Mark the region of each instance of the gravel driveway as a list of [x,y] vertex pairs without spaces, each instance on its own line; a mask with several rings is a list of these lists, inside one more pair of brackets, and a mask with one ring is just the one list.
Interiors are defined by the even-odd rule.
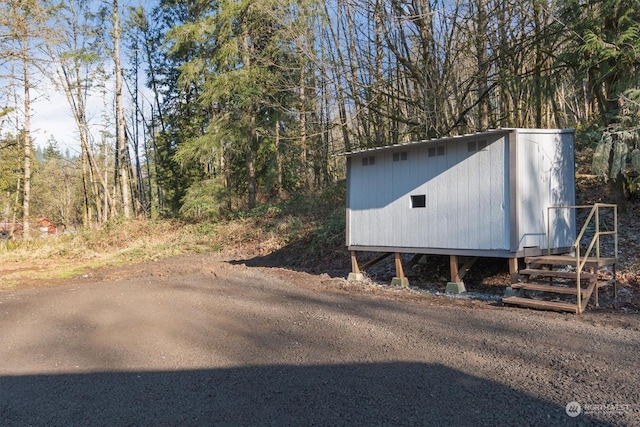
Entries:
[[640,425],[640,321],[637,315],[591,312],[580,316],[478,304],[463,304],[432,296],[417,296],[408,291],[371,291],[340,279],[269,268],[251,268],[210,255],[191,255],[105,271],[62,285],[0,291],[0,426],[67,425],[444,425]]

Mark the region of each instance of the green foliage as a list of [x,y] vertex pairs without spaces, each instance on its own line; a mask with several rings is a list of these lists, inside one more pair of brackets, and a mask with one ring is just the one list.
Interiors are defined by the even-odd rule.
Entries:
[[330,206],[344,206],[346,198],[346,180],[339,180],[323,192],[320,198],[321,202]]
[[311,235],[311,245],[310,250],[313,252],[319,252],[325,250],[328,248],[334,248],[344,244],[345,234],[345,227],[346,221],[344,208],[333,208],[327,215],[318,225]]
[[568,37],[573,46],[569,45],[560,55],[560,59],[564,61],[572,68],[582,73],[595,97],[599,107],[602,123],[605,126],[612,122],[617,114],[616,98],[621,94],[638,87],[640,80],[640,3],[636,0],[613,0],[593,1],[569,0],[562,3],[560,10],[562,23],[569,27]]
[[634,165],[634,150],[638,148],[638,89],[640,85],[640,3],[636,0],[610,0],[594,1],[568,0],[560,3],[560,20],[567,32],[567,44],[559,56],[570,68],[577,72],[576,78],[585,82],[586,95],[595,100],[599,114],[598,142],[592,160],[592,171],[610,183],[611,195],[615,202],[623,206],[623,183],[631,190],[636,179],[637,170]]
[[23,149],[18,137],[8,134],[0,138],[0,191],[3,194],[15,192],[18,184],[18,179],[22,178],[22,165],[24,154]]
[[345,235],[345,182],[341,181],[333,185],[324,191],[306,194],[298,193],[289,199],[273,203],[265,203],[251,210],[238,212],[230,223],[241,222],[246,235],[237,237],[242,241],[255,241],[257,234],[264,240],[268,236],[279,243],[273,248],[286,252],[291,264],[299,264],[308,262],[317,258],[320,253],[324,256],[343,247]]
[[12,107],[6,107],[4,108],[0,108],[0,118],[1,118],[11,113],[16,109]]
[[44,159],[38,162],[37,168],[32,177],[31,199],[33,207],[32,214],[35,218],[46,217],[57,226],[70,227],[81,223],[83,198],[82,177],[80,159],[73,159],[65,158],[54,143],[50,143],[44,150]]
[[640,91],[635,89],[625,92],[619,99],[619,114],[615,117],[615,121],[604,130],[594,154],[592,166],[593,172],[607,180],[613,180],[622,179],[626,181],[627,189],[632,192],[637,191],[640,182]]
[[576,147],[576,151],[581,152],[585,151],[587,149],[591,148],[595,149],[598,145],[602,136],[602,127],[598,121],[593,120],[587,123],[577,125],[575,131]]
[[182,219],[193,222],[214,221],[218,219],[225,210],[224,202],[228,197],[227,191],[219,180],[215,179],[210,179],[197,182],[191,185],[187,191],[182,203],[179,213]]
[[[148,69],[148,78],[147,85],[154,93],[154,114],[152,118],[153,130],[149,132],[154,134],[152,158],[147,160],[153,163],[159,199],[159,213],[165,217],[178,215],[188,188],[193,183],[209,177],[199,161],[176,159],[176,151],[187,141],[199,138],[203,135],[211,115],[210,111],[201,107],[197,100],[202,82],[199,76],[205,75],[202,66],[207,64],[200,59],[206,57],[216,41],[206,37],[194,38],[194,32],[198,28],[191,23],[198,23],[212,11],[210,2],[200,0],[185,2],[170,0],[162,0],[149,17],[141,8],[134,9],[132,18],[129,22],[134,32],[138,32],[141,52],[147,63]],[[192,60],[201,65],[193,70],[191,75],[196,81],[191,85],[188,80],[180,77],[182,69]],[[184,25],[189,26],[189,31],[183,34],[179,34],[179,28]]]
[[[253,203],[249,189],[253,186],[258,194],[270,193],[281,184],[286,189],[295,189],[299,166],[294,164],[299,150],[283,150],[276,145],[276,132],[281,132],[281,145],[287,144],[289,135],[296,127],[296,87],[300,81],[297,70],[302,60],[295,47],[301,35],[291,29],[300,25],[299,13],[307,7],[306,2],[280,1],[255,2],[246,0],[226,1],[215,3],[199,2],[187,5],[171,1],[162,2],[162,14],[167,21],[165,49],[166,93],[165,128],[158,143],[159,181],[166,189],[165,194],[181,194],[180,198],[172,197],[172,206],[177,209],[183,204],[202,199],[195,194],[203,194],[200,181],[224,177],[228,193],[249,194],[249,206]],[[198,216],[202,201],[181,210],[181,215]],[[189,178],[179,181],[175,175],[175,165]],[[218,196],[227,197],[227,193],[217,192]],[[280,163],[276,161],[280,149]]]

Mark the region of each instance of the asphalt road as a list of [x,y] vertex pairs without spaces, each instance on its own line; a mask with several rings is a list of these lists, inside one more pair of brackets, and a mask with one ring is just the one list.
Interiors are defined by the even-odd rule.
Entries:
[[[327,281],[317,276],[234,265],[205,255],[171,259],[159,269],[152,264],[115,273],[110,277],[62,286],[0,291],[0,426],[239,425],[488,425],[640,425],[640,323],[637,316],[587,314],[580,316],[497,307],[477,308],[445,304],[428,298],[412,300],[341,289],[340,280]],[[567,415],[567,403],[578,402],[581,412]]]

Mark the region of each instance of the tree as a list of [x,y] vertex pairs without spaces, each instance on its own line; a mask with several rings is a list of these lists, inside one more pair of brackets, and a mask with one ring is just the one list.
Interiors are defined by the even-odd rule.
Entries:
[[636,134],[634,128],[625,128],[633,119],[624,111],[635,111],[634,103],[636,96],[636,91],[640,86],[640,3],[635,0],[606,0],[599,2],[584,2],[573,0],[566,4],[562,10],[564,18],[572,30],[570,34],[568,54],[563,57],[576,72],[584,76],[588,84],[589,96],[593,97],[598,108],[602,134],[594,156],[594,168],[596,172],[609,177],[611,197],[624,211],[625,203],[624,190],[626,157],[634,147],[632,135]]
[[300,153],[306,153],[308,124],[306,120],[308,97],[306,93],[307,75],[304,67],[299,67],[299,52],[306,52],[304,42],[296,43],[294,38],[301,35],[289,25],[298,15],[298,6],[295,2],[277,1],[262,2],[228,0],[218,3],[214,9],[202,14],[199,20],[176,27],[168,34],[175,50],[182,48],[186,41],[194,43],[200,55],[192,58],[181,67],[179,82],[184,89],[190,88],[197,96],[197,103],[208,115],[203,132],[185,140],[178,146],[176,157],[184,164],[195,163],[205,166],[203,173],[216,176],[218,164],[223,171],[222,176],[241,178],[235,181],[247,196],[246,207],[256,207],[261,181],[273,174],[272,159],[277,156],[275,134],[297,122],[300,138]]
[[107,77],[104,71],[104,44],[99,22],[89,8],[89,3],[79,0],[71,0],[58,3],[51,27],[56,29],[56,36],[46,40],[46,52],[54,72],[47,74],[55,86],[63,91],[76,123],[81,150],[81,159],[84,197],[83,224],[89,227],[94,221],[103,222],[109,218],[115,208],[109,189],[108,177],[96,158],[92,144],[90,117],[87,104],[87,100],[90,95],[103,88]]
[[113,0],[112,10],[113,28],[113,58],[115,70],[115,97],[116,119],[116,172],[117,180],[119,184],[124,217],[127,219],[131,217],[131,200],[129,184],[129,176],[130,164],[129,149],[125,132],[125,118],[123,101],[122,96],[122,70],[120,62],[120,31],[118,1]]
[[55,140],[49,140],[44,149],[42,158],[38,162],[38,169],[33,178],[34,186],[33,196],[34,212],[37,216],[47,218],[57,225],[65,229],[82,221],[82,180],[80,158],[67,158],[61,153]]
[[[174,0],[162,0],[159,6],[152,11],[150,18],[143,14],[137,16],[136,25],[143,35],[143,47],[147,63],[147,86],[153,91],[154,105],[148,131],[154,144],[153,159],[156,175],[159,210],[162,215],[177,215],[190,185],[207,178],[202,171],[201,165],[211,166],[212,151],[200,156],[196,154],[197,161],[185,161],[181,163],[176,157],[176,151],[185,141],[201,137],[205,132],[207,124],[211,117],[211,112],[196,102],[202,88],[200,84],[191,84],[181,80],[181,69],[191,61],[203,61],[210,53],[215,40],[204,37],[198,37],[190,30],[176,38],[172,34],[184,25],[188,26],[192,23],[199,22],[212,11],[212,7],[208,1],[185,2]],[[215,156],[221,160],[225,156]]]
[[[130,126],[127,133],[130,137],[134,156],[135,173],[132,178],[133,199],[135,202],[134,211],[147,216],[152,216],[152,178],[150,163],[150,151],[144,128],[141,135],[141,124],[146,126],[145,109],[147,104],[141,93],[139,79],[142,63],[141,46],[144,46],[144,37],[142,31],[145,25],[145,12],[141,5],[137,8],[128,8],[128,18],[125,24],[124,38],[129,54],[128,58],[129,66],[125,74],[125,82],[130,82],[126,86],[133,103],[131,115]],[[143,171],[141,156],[141,150],[146,160],[146,177]]]
[[617,98],[627,90],[637,87],[639,80],[637,71],[640,64],[640,3],[634,0],[607,0],[596,2],[586,2],[573,0],[566,3],[562,9],[563,17],[570,29],[568,44],[565,48],[567,53],[561,57],[572,67],[588,79],[589,89],[597,104],[601,122],[605,127],[615,119],[619,107]]
[[640,193],[640,89],[630,89],[620,96],[618,102],[618,114],[614,119],[604,130],[594,154],[592,167],[595,173],[606,180],[619,180],[625,184],[629,193]]
[[31,119],[32,110],[31,105],[31,70],[38,58],[34,52],[38,47],[37,43],[43,35],[44,27],[43,23],[46,18],[46,11],[37,0],[8,0],[0,11],[0,23],[6,32],[4,47],[9,50],[9,58],[21,62],[21,78],[23,90],[23,119],[21,130],[23,153],[23,182],[22,189],[23,238],[28,240],[30,236],[30,223],[31,163],[32,152]]
[[18,202],[21,190],[21,184],[23,177],[23,173],[22,169],[23,163],[23,151],[20,141],[24,138],[19,135],[6,134],[0,138],[0,199],[2,202],[1,220],[14,222],[14,217],[20,213],[21,207]]

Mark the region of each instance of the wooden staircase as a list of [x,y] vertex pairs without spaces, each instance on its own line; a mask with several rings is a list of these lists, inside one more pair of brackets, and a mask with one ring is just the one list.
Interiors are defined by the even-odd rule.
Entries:
[[[538,309],[576,313],[581,313],[585,310],[592,295],[594,296],[594,305],[598,306],[598,289],[608,284],[607,281],[598,281],[598,272],[600,267],[607,265],[615,265],[615,258],[592,258],[582,259],[584,265],[589,271],[577,272],[578,259],[571,255],[544,255],[546,256],[525,257],[526,268],[519,271],[521,282],[512,284],[511,288],[517,291],[517,295],[503,298],[503,303]],[[580,281],[580,286],[577,286],[578,276]],[[562,301],[557,297],[563,295]]]
[[[573,209],[590,208],[591,210],[571,249],[574,255],[547,255],[531,257],[525,257],[526,268],[518,271],[520,281],[511,285],[511,289],[516,291],[515,295],[505,296],[502,303],[540,309],[577,313],[582,313],[587,307],[592,295],[594,296],[594,305],[598,307],[598,289],[609,284],[607,280],[599,280],[600,267],[613,266],[614,297],[617,293],[615,270],[618,250],[617,229],[617,206],[599,203],[592,206],[549,207],[547,221],[551,217],[550,212],[554,209]],[[614,237],[614,256],[601,256],[600,238],[607,235]],[[600,209],[613,209],[613,226],[600,228],[601,218]],[[548,251],[551,246],[551,229],[549,221],[547,225]],[[583,237],[590,241],[588,246],[581,257]],[[584,237],[588,233],[590,237]]]

